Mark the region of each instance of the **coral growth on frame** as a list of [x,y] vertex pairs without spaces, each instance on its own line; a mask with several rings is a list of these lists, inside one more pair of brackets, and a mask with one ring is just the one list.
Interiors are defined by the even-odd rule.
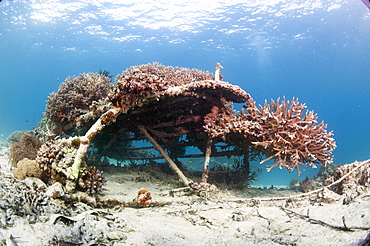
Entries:
[[[326,132],[326,124],[317,122],[317,116],[311,111],[304,111],[306,106],[294,98],[291,102],[284,100],[272,101],[261,106],[257,106],[250,95],[238,86],[222,81],[220,73],[221,65],[217,63],[215,74],[199,70],[174,67],[154,63],[137,66],[133,66],[118,75],[114,84],[110,84],[110,78],[102,74],[83,74],[78,77],[68,78],[60,87],[58,91],[50,95],[45,114],[56,134],[75,136],[68,138],[51,139],[42,146],[38,154],[37,161],[40,167],[50,179],[61,180],[70,193],[77,188],[83,189],[91,194],[97,193],[106,182],[101,172],[86,165],[85,156],[98,134],[106,134],[115,135],[130,132],[150,141],[186,186],[190,185],[195,191],[201,187],[211,187],[207,184],[209,159],[214,155],[221,156],[239,155],[244,157],[243,163],[248,169],[249,159],[260,158],[261,162],[273,160],[273,165],[267,166],[269,170],[277,166],[286,168],[290,171],[299,170],[300,165],[316,167],[317,164],[331,163],[333,150],[336,146],[331,132]],[[188,179],[167,153],[175,151],[171,146],[177,145],[179,137],[186,137],[189,146],[197,147],[205,154],[204,173],[200,184]],[[222,142],[231,151],[219,152],[214,145]],[[244,109],[238,113],[233,109],[233,103],[245,103]],[[113,137],[102,153],[115,141],[120,141]],[[166,153],[162,146],[170,150]]]
[[318,123],[316,114],[312,111],[304,111],[306,107],[304,104],[300,104],[296,98],[290,102],[284,99],[281,102],[272,100],[262,106],[257,107],[254,101],[250,98],[246,103],[242,111],[236,115],[234,112],[222,112],[216,115],[208,115],[206,121],[205,130],[213,137],[221,137],[227,142],[233,141],[236,146],[239,143],[245,144],[245,141],[252,145],[255,150],[260,152],[269,157],[261,161],[261,164],[271,159],[275,162],[268,167],[268,171],[277,166],[286,168],[290,171],[297,169],[300,174],[299,165],[305,166],[309,165],[316,168],[316,164],[326,164],[332,162],[331,152],[335,149],[336,145],[332,137],[333,133],[326,131],[326,126],[323,122]]

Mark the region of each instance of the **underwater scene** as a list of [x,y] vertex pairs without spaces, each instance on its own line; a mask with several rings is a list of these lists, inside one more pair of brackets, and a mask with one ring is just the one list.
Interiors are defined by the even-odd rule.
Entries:
[[369,0],[303,1],[196,0],[168,1],[78,0],[74,1],[2,0],[0,4],[0,116],[0,245],[370,245],[370,160],[370,75],[370,4]]

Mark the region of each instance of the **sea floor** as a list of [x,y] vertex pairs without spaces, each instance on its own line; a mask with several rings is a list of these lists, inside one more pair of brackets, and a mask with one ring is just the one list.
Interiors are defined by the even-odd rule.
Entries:
[[[223,190],[205,199],[183,191],[170,195],[175,188],[170,182],[164,182],[140,172],[120,173],[114,171],[105,173],[109,181],[99,199],[122,202],[122,205],[97,207],[81,202],[68,203],[62,200],[47,198],[36,192],[33,181],[28,180],[20,181],[13,178],[7,158],[7,150],[4,146],[0,151],[0,245],[174,245],[265,245],[336,245],[369,245],[362,243],[369,233],[370,223],[370,191],[365,192],[345,206],[340,198],[324,202],[313,199],[272,199],[279,197],[292,197],[300,194],[287,190],[265,190],[261,189],[231,190]],[[136,196],[137,192],[141,187],[151,192],[153,203],[145,207],[128,206]]]

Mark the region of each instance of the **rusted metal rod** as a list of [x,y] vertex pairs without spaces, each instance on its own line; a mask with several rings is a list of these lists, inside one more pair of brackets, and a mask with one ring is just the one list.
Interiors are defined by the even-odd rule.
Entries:
[[213,140],[210,136],[207,141],[206,149],[205,154],[204,168],[203,171],[202,178],[201,182],[203,183],[207,183],[208,177],[209,176],[208,173],[210,159],[212,151],[212,146]]
[[148,132],[144,126],[140,125],[137,125],[138,128],[146,137],[153,145],[154,147],[168,163],[171,169],[177,174],[181,181],[185,186],[188,186],[189,185],[189,181],[188,179],[183,173],[172,160],[163,149],[156,141]]

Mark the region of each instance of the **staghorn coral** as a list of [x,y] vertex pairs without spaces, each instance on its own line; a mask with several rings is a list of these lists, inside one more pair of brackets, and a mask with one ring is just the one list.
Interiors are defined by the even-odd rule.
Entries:
[[303,104],[299,104],[298,100],[293,98],[291,102],[284,100],[280,103],[279,98],[277,101],[271,100],[271,104],[266,104],[258,109],[253,103],[249,104],[245,109],[250,113],[245,116],[258,124],[262,127],[253,133],[257,137],[257,141],[253,142],[254,145],[263,147],[266,151],[264,151],[269,157],[261,162],[262,163],[268,160],[273,159],[275,163],[268,168],[268,170],[277,166],[286,168],[290,171],[297,169],[300,175],[299,165],[307,167],[307,164],[316,169],[316,164],[327,164],[332,162],[332,152],[336,147],[335,140],[331,137],[334,133],[325,131],[327,126],[323,122],[318,123],[316,114],[312,111],[307,111],[304,115],[303,110],[307,107]]
[[134,106],[142,107],[147,101],[158,100],[163,96],[175,96],[187,94],[191,96],[212,94],[218,97],[230,97],[229,101],[243,102],[250,96],[239,87],[222,81],[213,81],[214,77],[211,73],[202,71],[197,69],[191,69],[174,67],[161,65],[157,63],[133,66],[117,76],[115,86],[114,92],[109,96],[114,105],[122,108],[122,112],[126,112]]
[[51,93],[47,101],[45,116],[54,124],[53,131],[60,133],[70,129],[75,126],[79,116],[90,112],[90,106],[106,97],[111,90],[112,86],[110,78],[103,74],[91,73],[85,73],[75,77],[68,77],[59,87],[58,91]]
[[120,75],[116,77],[115,89],[110,96],[110,98],[114,105],[121,107],[123,112],[127,112],[131,107],[138,106],[142,106],[148,98],[154,98],[160,93],[171,87],[181,85],[195,81],[204,80],[213,78],[212,74],[208,72],[202,72],[196,69],[191,70],[183,68],[176,68],[169,66],[164,66],[156,63],[137,66],[133,66],[126,70]]
[[318,123],[316,114],[311,111],[307,111],[304,115],[303,110],[307,107],[303,104],[299,104],[298,100],[294,99],[290,102],[284,99],[283,102],[271,100],[269,105],[266,101],[264,106],[257,107],[252,99],[249,99],[244,107],[246,111],[242,110],[238,115],[228,110],[214,115],[208,115],[206,119],[204,129],[213,137],[221,137],[226,141],[232,141],[236,146],[240,140],[242,144],[253,145],[251,147],[253,151],[262,153],[270,157],[261,161],[263,163],[271,159],[275,162],[268,167],[268,171],[277,166],[286,168],[290,171],[297,169],[300,175],[299,165],[305,166],[309,165],[316,168],[316,164],[324,164],[331,163],[332,159],[331,153],[336,147],[334,139],[331,137],[334,133],[326,131],[326,126],[323,122]]
[[33,160],[35,159],[37,155],[37,151],[38,151],[41,145],[41,144],[40,140],[33,135],[29,134],[25,134],[23,133],[18,140],[18,142],[14,142],[10,148],[10,160],[13,166],[15,166],[19,161],[25,159],[23,158],[27,158]]
[[166,95],[173,96],[178,96],[182,94],[187,94],[195,96],[202,96],[211,95],[217,98],[222,98],[223,103],[227,104],[227,102],[243,103],[250,98],[250,95],[240,88],[239,86],[233,85],[227,82],[221,81],[206,80],[202,81],[196,81],[183,85],[172,87],[162,92],[158,93],[158,96]]

